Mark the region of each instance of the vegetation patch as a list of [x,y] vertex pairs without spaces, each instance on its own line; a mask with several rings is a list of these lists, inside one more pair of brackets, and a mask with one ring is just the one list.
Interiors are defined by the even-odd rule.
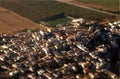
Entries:
[[42,21],[45,21],[48,25],[52,26],[55,26],[59,24],[67,23],[67,22],[71,21],[71,19],[67,17],[64,13],[60,13],[60,14],[52,16],[53,17],[46,18]]

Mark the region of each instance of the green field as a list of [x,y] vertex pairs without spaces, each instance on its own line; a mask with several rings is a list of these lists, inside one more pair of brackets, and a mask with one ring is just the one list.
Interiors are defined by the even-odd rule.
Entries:
[[78,1],[86,3],[93,4],[101,6],[108,8],[114,9],[118,11],[120,6],[119,5],[119,0],[76,0]]
[[52,26],[54,26],[62,23],[66,23],[72,20],[66,17],[61,17],[63,18],[55,19],[50,21],[46,21]]
[[3,1],[5,0],[0,0],[0,6],[4,7],[13,11],[33,21],[37,23],[38,23],[45,18],[56,15],[60,13],[65,13],[67,15],[74,17],[81,17],[87,19],[103,19],[112,17],[112,16],[105,14],[89,10],[81,8],[66,4],[62,3],[52,0],[33,0],[35,1],[31,0],[7,0]]

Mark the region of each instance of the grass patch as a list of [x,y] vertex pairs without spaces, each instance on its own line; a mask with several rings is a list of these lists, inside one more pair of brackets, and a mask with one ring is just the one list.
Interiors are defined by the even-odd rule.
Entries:
[[63,18],[57,18],[53,20],[48,21],[46,22],[52,26],[55,26],[62,23],[66,23],[72,20],[66,17],[61,17]]
[[71,19],[67,17],[65,13],[61,13],[59,14],[58,14],[48,18],[46,18],[42,21],[44,22],[51,26],[55,26],[59,24],[67,23],[67,22],[71,21]]
[[[87,19],[103,19],[113,17],[111,16],[103,13],[95,12],[97,11],[93,11],[86,9],[85,9],[78,7],[62,3],[52,0],[43,0],[45,1],[41,0],[7,0],[3,1],[5,0],[0,0],[0,6],[4,7],[13,11],[37,23],[38,23],[45,18],[47,18],[61,13],[65,13],[67,15],[74,17],[79,17],[77,18],[81,17]],[[63,21],[67,19],[66,18],[61,18],[59,21]],[[56,24],[58,21],[58,20],[55,20],[54,23]],[[52,23],[53,23],[53,22],[49,22]]]

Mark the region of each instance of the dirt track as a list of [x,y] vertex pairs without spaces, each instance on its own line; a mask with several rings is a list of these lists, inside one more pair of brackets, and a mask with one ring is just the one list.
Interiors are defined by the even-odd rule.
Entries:
[[[119,15],[108,12],[96,9],[93,8],[103,8],[103,7],[95,5],[87,4],[79,2],[75,0],[55,0],[57,1],[68,4],[72,5],[83,8],[91,10],[98,12],[99,12],[111,15],[118,16],[119,16]],[[104,8],[103,10],[110,10],[108,8]]]
[[33,29],[38,28],[43,29],[43,26],[39,26],[39,25],[23,17],[13,12],[8,10],[1,7],[0,8],[0,32],[8,33],[13,32],[24,29]]

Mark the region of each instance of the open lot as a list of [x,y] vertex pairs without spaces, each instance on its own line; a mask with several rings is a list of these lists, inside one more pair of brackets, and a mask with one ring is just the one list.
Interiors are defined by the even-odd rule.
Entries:
[[0,1],[0,6],[4,7],[13,11],[33,21],[37,23],[39,23],[42,19],[52,16],[56,15],[60,13],[64,13],[63,12],[67,15],[75,17],[81,17],[87,19],[103,19],[112,17],[111,15],[103,14],[105,13],[101,13],[94,11],[90,11],[92,10],[85,9],[71,5],[63,3],[58,2],[54,0],[33,0],[35,1],[31,0],[7,0],[3,1],[4,0]]

